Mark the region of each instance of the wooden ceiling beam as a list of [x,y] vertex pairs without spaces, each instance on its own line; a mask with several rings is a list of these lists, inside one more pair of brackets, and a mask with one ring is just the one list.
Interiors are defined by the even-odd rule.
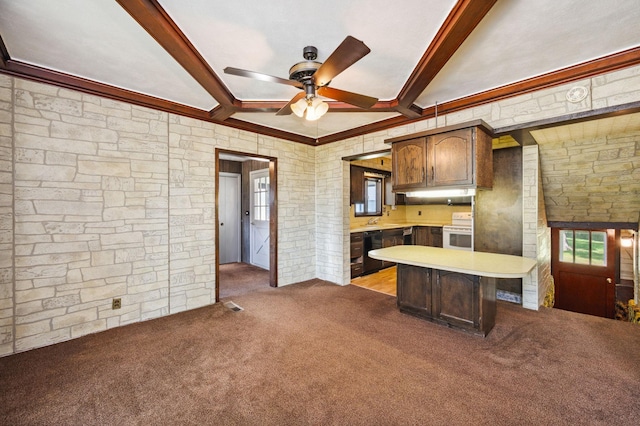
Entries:
[[497,0],[459,0],[448,16],[399,94],[397,98],[399,106],[406,108],[411,108],[416,99],[420,96],[429,84],[442,69],[464,41],[482,20],[493,6]]
[[200,84],[220,105],[221,109],[229,116],[233,113],[235,98],[184,34],[159,4],[156,0],[116,0],[120,5]]

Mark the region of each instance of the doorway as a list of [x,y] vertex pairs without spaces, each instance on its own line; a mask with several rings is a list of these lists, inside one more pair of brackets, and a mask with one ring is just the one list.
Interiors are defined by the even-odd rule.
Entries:
[[215,159],[216,163],[215,216],[218,231],[215,236],[215,247],[216,251],[215,274],[216,302],[220,299],[247,293],[266,287],[277,287],[277,202],[277,159],[221,149],[216,149]]
[[552,271],[555,287],[555,308],[608,318],[614,318],[615,310],[615,285],[617,273],[616,233],[614,229],[590,229],[552,228]]

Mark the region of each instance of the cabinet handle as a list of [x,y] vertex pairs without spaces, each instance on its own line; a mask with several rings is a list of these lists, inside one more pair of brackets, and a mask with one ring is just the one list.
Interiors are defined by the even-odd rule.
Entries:
[[421,180],[424,180],[425,178],[425,169],[426,168],[422,167],[421,172]]
[[431,166],[431,179],[433,182],[435,175],[434,166]]

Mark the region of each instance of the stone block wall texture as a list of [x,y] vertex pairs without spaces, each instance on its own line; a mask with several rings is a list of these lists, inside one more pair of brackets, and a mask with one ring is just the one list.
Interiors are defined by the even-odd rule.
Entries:
[[[168,274],[168,114],[15,78],[14,133],[15,195],[15,351],[21,351],[74,338],[113,327],[168,314],[167,282]],[[122,308],[116,311],[111,308],[112,298],[122,298]]]
[[544,195],[550,221],[601,222],[620,222],[637,223],[640,210],[640,130],[620,135],[605,136],[595,139],[566,139],[561,141],[540,144],[541,163],[543,179]]
[[13,96],[13,79],[0,74],[0,356],[13,353],[14,324],[13,255],[13,173],[13,112],[12,102]]
[[[278,221],[279,256],[278,283],[284,285],[315,278],[315,153],[313,148],[191,119],[47,85],[0,75],[0,280],[0,356],[71,339],[102,330],[215,303],[215,149],[222,148],[272,157],[277,163],[279,188]],[[122,309],[112,309],[113,298],[122,299]]]
[[523,151],[523,242],[523,256],[537,259],[537,264],[528,277],[523,278],[523,295],[522,303],[525,308],[536,309],[543,303],[547,289],[551,283],[551,236],[546,217],[546,212],[542,190],[542,176],[540,171],[538,146],[524,146]]
[[170,253],[169,294],[170,312],[174,313],[214,303],[215,299],[215,187],[215,162],[216,132],[215,125],[195,120],[171,115],[169,122],[169,189],[170,193],[169,202],[170,215],[169,220],[169,247]]

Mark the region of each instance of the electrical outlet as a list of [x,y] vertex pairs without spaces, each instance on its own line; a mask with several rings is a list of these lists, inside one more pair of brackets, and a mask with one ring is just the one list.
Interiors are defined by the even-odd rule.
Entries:
[[115,298],[113,299],[112,300],[112,308],[113,310],[118,309],[120,309],[122,305],[121,302],[121,298]]

